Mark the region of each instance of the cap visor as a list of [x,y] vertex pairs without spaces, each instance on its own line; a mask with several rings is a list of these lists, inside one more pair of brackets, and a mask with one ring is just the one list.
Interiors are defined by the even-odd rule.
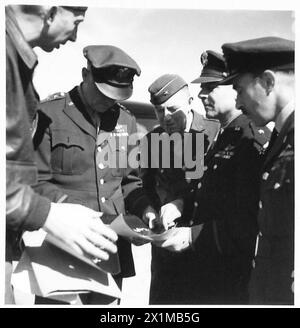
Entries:
[[133,88],[131,87],[123,88],[119,88],[111,86],[105,83],[95,83],[100,92],[104,94],[107,97],[112,99],[122,101],[120,100],[125,100],[131,97],[131,96],[133,92]]
[[240,73],[235,73],[231,75],[230,75],[218,82],[219,85],[228,85],[233,84],[234,79],[240,75]]
[[222,78],[215,77],[205,76],[201,76],[191,82],[192,83],[201,83],[199,84],[203,83],[218,82],[222,80]]

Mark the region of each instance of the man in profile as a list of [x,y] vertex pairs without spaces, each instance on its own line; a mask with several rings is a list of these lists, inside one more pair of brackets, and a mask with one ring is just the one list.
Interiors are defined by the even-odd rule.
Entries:
[[48,52],[67,42],[76,40],[78,25],[83,21],[87,7],[44,6],[22,5],[12,5],[5,8],[6,12],[6,261],[5,304],[14,303],[13,291],[11,285],[12,261],[19,256],[19,243],[23,232],[42,228],[62,240],[79,253],[84,253],[102,260],[107,260],[110,253],[115,253],[118,247],[113,243],[117,240],[117,236],[112,230],[105,226],[99,218],[102,214],[80,205],[51,203],[48,199],[34,192],[31,186],[37,182],[37,170],[34,155],[32,139],[36,129],[36,111],[39,98],[34,88],[32,81],[33,72],[37,64],[37,57],[32,48],[39,47]]

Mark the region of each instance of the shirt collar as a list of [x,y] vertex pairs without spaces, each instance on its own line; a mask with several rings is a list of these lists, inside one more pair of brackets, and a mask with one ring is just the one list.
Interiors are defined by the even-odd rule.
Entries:
[[294,101],[290,101],[281,111],[278,115],[275,121],[275,127],[278,133],[280,132],[286,120],[294,110],[295,109],[294,105]]
[[13,43],[18,53],[22,59],[29,69],[33,69],[37,64],[37,56],[29,44],[26,40],[20,28],[16,19],[15,14],[11,6],[5,6],[6,20],[6,31]]

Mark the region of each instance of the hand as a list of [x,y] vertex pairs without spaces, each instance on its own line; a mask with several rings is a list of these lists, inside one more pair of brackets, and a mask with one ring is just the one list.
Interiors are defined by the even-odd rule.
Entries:
[[161,224],[157,213],[152,207],[153,206],[148,206],[144,211],[143,215],[142,220],[150,229],[156,232],[164,230]]
[[174,225],[174,221],[178,218],[181,217],[183,208],[183,201],[180,199],[178,199],[173,201],[162,206],[160,212],[160,221],[163,226],[165,230],[167,230]]
[[101,260],[109,260],[109,253],[117,253],[117,248],[115,244],[118,238],[117,234],[110,228],[104,224],[100,218],[103,214],[78,204],[59,203],[61,204],[51,203],[51,208],[48,216],[43,228],[47,232],[53,235],[61,240],[81,255],[86,255]]
[[180,227],[178,228],[174,228],[174,233],[171,237],[166,240],[162,242],[153,242],[155,245],[173,252],[181,252],[187,249],[191,246],[191,227]]

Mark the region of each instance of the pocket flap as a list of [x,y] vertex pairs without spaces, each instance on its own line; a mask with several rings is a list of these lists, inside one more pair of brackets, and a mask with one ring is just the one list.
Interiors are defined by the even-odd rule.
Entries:
[[82,146],[82,141],[79,135],[74,134],[73,132],[65,131],[62,132],[61,130],[57,131],[54,130],[52,134],[52,146],[53,148],[58,145],[61,144],[66,146],[67,147],[73,146],[77,146],[83,149],[84,149],[83,144]]

